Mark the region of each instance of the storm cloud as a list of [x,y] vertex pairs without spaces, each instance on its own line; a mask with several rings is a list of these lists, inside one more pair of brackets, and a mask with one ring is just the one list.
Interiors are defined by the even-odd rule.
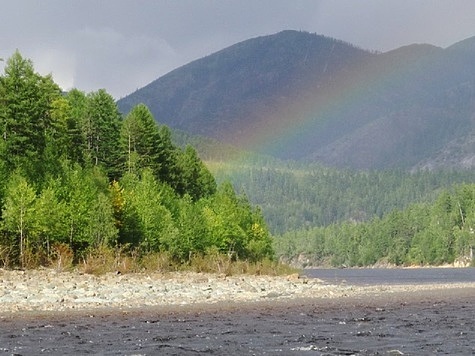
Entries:
[[231,0],[225,1],[203,0],[80,0],[7,0],[2,2],[0,17],[0,57],[7,58],[17,49],[26,57],[32,59],[36,69],[43,74],[52,73],[55,81],[65,89],[76,87],[87,92],[104,88],[118,99],[177,67],[248,38],[271,34],[287,29],[302,30],[337,38],[367,49],[383,51],[414,43],[428,43],[444,47],[475,35],[475,2],[471,0],[358,0],[292,0]]

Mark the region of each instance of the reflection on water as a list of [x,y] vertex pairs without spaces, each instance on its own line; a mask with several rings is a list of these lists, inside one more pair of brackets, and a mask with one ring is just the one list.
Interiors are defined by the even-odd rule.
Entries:
[[452,283],[475,282],[475,268],[407,268],[379,269],[363,268],[361,269],[308,269],[304,271],[304,274],[312,278],[318,278],[329,284],[339,284],[343,283],[357,285],[401,284],[423,284],[446,283]]

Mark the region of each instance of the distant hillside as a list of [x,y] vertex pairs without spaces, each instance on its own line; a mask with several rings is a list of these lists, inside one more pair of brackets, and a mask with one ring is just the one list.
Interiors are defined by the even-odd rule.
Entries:
[[318,162],[338,167],[361,168],[404,168],[471,167],[475,164],[473,134],[475,115],[475,39],[468,39],[445,49],[427,45],[411,45],[385,53],[373,53],[328,37],[297,31],[284,31],[273,35],[255,38],[239,43],[179,68],[118,101],[119,109],[125,114],[137,103],[145,103],[160,122],[193,135],[209,137],[240,148],[274,156],[279,158]]

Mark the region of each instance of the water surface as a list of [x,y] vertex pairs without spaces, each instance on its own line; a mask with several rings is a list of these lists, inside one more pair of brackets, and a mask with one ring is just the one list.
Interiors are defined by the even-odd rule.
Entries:
[[[155,307],[127,311],[116,309],[90,311],[8,315],[0,317],[0,355],[138,355],[401,355],[471,355],[475,354],[475,288],[450,289],[412,293],[391,293],[368,297],[363,296],[331,299],[317,299],[239,304],[232,301],[218,305],[197,305],[185,307]],[[376,284],[387,283],[445,283],[449,281],[473,281],[473,269],[362,270],[306,270],[308,275],[324,279],[328,283]]]
[[359,269],[305,269],[304,274],[309,277],[322,279],[325,282],[331,284],[340,284],[344,283],[354,285],[374,285],[387,284],[391,285],[398,284],[421,284],[454,283],[475,282],[475,268],[391,268],[387,269],[367,268]]

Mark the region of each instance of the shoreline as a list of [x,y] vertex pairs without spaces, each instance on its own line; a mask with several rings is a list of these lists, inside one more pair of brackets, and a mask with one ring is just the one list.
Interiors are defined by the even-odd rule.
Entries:
[[146,319],[152,317],[157,317],[184,321],[191,317],[246,314],[251,315],[258,315],[285,314],[294,310],[311,310],[315,313],[342,312],[366,309],[383,312],[387,310],[427,305],[434,306],[455,303],[472,303],[475,293],[475,286],[455,287],[447,286],[439,289],[402,290],[394,291],[389,294],[356,294],[331,298],[309,297],[299,297],[287,299],[260,300],[239,302],[233,301],[221,301],[213,303],[201,302],[186,304],[168,304],[126,307],[93,307],[80,309],[58,310],[26,310],[14,312],[0,312],[0,323],[21,323],[34,321],[46,321],[64,322],[82,319],[101,320],[112,319],[116,320],[125,319]]
[[353,269],[357,270],[362,269],[389,269],[387,270],[396,269],[403,269],[401,270],[408,269],[458,269],[475,268],[475,266],[471,266],[470,264],[453,264],[431,265],[406,265],[408,266],[402,265],[401,266],[395,265],[384,265],[374,264],[376,265],[362,266],[345,267],[323,266],[309,266],[301,268],[302,271],[317,269],[337,269],[335,270],[342,269]]
[[455,283],[408,285],[384,285],[364,286],[327,284],[321,280],[294,275],[277,277],[245,275],[229,276],[183,272],[161,274],[157,273],[116,274],[110,273],[99,276],[84,274],[77,272],[59,272],[49,269],[20,271],[0,270],[0,318],[5,319],[15,316],[43,316],[55,314],[74,315],[100,314],[104,315],[138,313],[152,310],[157,313],[171,313],[191,311],[229,311],[235,309],[262,307],[275,307],[303,303],[316,303],[320,305],[339,304],[362,302],[417,301],[424,298],[475,296],[475,283]]

